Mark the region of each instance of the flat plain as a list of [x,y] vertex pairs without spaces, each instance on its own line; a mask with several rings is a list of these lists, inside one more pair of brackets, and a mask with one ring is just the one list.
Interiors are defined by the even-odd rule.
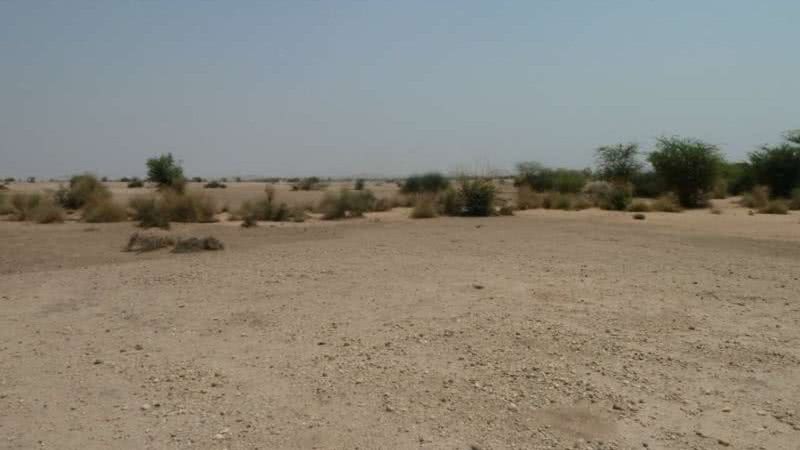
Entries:
[[[74,221],[53,225],[0,221],[0,448],[137,449],[361,448],[490,449],[520,448],[665,449],[797,449],[800,433],[800,224],[799,215],[752,215],[729,200],[717,202],[721,212],[647,213],[645,221],[632,220],[630,212],[521,210],[514,217],[409,219],[405,208],[345,221],[266,224],[244,230],[235,222],[173,225],[174,235],[218,236],[226,245],[225,251],[181,255],[162,250],[138,254],[120,251],[135,228],[134,223],[88,224]],[[237,202],[263,194],[263,183],[235,183],[212,193],[221,202]],[[321,193],[280,191],[279,195],[294,203],[316,201]],[[111,189],[122,202],[132,193],[121,186]],[[391,195],[391,187],[371,186],[380,195]]]

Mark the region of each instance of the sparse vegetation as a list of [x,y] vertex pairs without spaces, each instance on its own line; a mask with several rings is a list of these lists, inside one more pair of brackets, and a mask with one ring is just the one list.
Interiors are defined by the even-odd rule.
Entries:
[[129,205],[134,212],[133,219],[139,222],[139,226],[143,228],[157,228],[170,229],[169,217],[162,204],[155,195],[146,195],[132,198],[129,202]]
[[242,204],[237,216],[242,218],[247,224],[253,224],[259,221],[274,221],[278,222],[292,220],[290,221],[301,222],[305,220],[305,212],[299,208],[290,209],[286,203],[278,203],[275,199],[275,189],[271,186],[265,187],[265,198],[252,202],[247,201]]
[[364,189],[365,187],[365,180],[363,179],[357,179],[354,184],[354,190],[355,190],[359,191]]
[[85,222],[94,223],[121,222],[127,220],[128,215],[126,208],[116,203],[110,198],[101,197],[93,200],[88,203],[84,209],[82,217]]
[[137,178],[134,178],[128,182],[127,187],[130,188],[140,188],[144,187],[144,182]]
[[495,211],[494,206],[496,194],[495,186],[489,180],[481,179],[462,179],[458,191],[463,203],[463,215],[468,216],[491,216]]
[[314,176],[308,177],[298,181],[296,184],[292,185],[292,190],[297,191],[304,191],[321,190],[327,187],[321,181],[319,177]]
[[769,193],[769,188],[765,186],[755,186],[749,193],[745,193],[740,200],[740,204],[743,206],[756,209],[765,207],[769,201],[770,196]]
[[527,185],[521,185],[517,187],[517,199],[516,204],[518,209],[522,210],[531,209],[536,209],[542,207],[542,200],[540,194],[534,192],[532,188]]
[[517,164],[518,174],[515,181],[516,186],[526,185],[535,191],[541,192],[550,191],[554,191],[562,193],[579,193],[589,179],[589,173],[586,171],[567,169],[549,169],[536,162],[525,162]]
[[800,210],[800,188],[795,188],[792,192],[791,198],[789,201],[789,208],[793,210]]
[[646,215],[642,213],[637,213],[633,215],[633,218],[636,220],[644,220],[646,219]]

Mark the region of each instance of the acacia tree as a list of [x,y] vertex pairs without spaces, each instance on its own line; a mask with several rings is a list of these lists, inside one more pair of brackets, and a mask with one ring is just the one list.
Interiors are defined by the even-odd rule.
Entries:
[[685,207],[697,207],[704,204],[706,194],[711,191],[720,171],[720,167],[723,160],[719,148],[711,144],[696,139],[676,137],[662,137],[657,140],[656,150],[649,155],[648,159],[654,168],[657,174],[664,182],[667,188],[676,194],[681,204]]
[[786,142],[775,146],[765,146],[749,155],[750,162],[755,180],[758,184],[762,184],[769,187],[771,195],[778,197],[789,197],[793,189],[800,187],[800,129],[785,133]]
[[597,172],[600,178],[609,181],[617,183],[628,183],[641,171],[643,164],[639,159],[639,146],[635,143],[626,143],[599,147],[596,151],[596,158]]
[[178,190],[182,190],[185,182],[182,167],[177,163],[170,152],[157,157],[151,158],[147,160],[148,176],[149,181],[157,183],[160,188],[168,187]]

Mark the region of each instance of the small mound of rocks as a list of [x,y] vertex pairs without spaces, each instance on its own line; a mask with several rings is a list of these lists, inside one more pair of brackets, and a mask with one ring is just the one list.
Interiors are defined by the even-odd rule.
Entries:
[[187,253],[203,251],[214,251],[224,249],[224,244],[218,239],[212,236],[202,238],[194,237],[181,238],[154,231],[136,232],[131,235],[124,250],[126,251],[139,253],[156,250],[168,247],[174,247],[172,253]]
[[190,237],[182,239],[178,239],[173,250],[173,253],[189,253],[207,250],[214,251],[224,249],[224,244],[219,240],[211,236],[203,238]]

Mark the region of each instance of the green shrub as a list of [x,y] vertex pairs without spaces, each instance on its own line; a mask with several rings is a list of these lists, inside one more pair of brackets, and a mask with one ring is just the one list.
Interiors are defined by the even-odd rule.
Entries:
[[664,194],[666,189],[663,180],[653,171],[644,171],[636,174],[632,177],[631,182],[633,186],[633,195],[637,197],[655,198]]
[[323,215],[323,219],[327,220],[331,220],[356,217],[361,217],[366,211],[371,211],[375,202],[375,196],[370,190],[356,191],[352,191],[346,188],[342,188],[338,193],[327,192],[319,204],[318,209]]
[[706,194],[710,192],[720,173],[720,167],[723,160],[719,149],[715,146],[695,139],[674,137],[663,137],[658,139],[655,151],[649,154],[649,160],[659,177],[664,180],[667,188],[675,192],[681,205],[687,207],[695,207],[702,206],[706,201]]
[[172,153],[168,153],[160,156],[148,159],[146,164],[148,169],[148,180],[157,183],[159,187],[163,189],[168,187],[179,192],[183,192],[185,185],[185,180],[182,167],[174,159]]
[[221,188],[222,189],[227,188],[227,185],[218,181],[214,180],[204,185],[204,188],[209,189],[217,189]]
[[766,206],[770,197],[769,192],[769,188],[765,186],[755,186],[749,193],[745,193],[740,201],[740,204],[745,207],[758,209]]
[[611,146],[605,146],[599,147],[596,151],[596,155],[597,173],[600,178],[615,183],[629,183],[632,179],[641,169],[643,164],[639,159],[639,148],[638,144],[632,143],[627,144],[619,144]]
[[723,162],[720,167],[721,177],[727,183],[728,194],[733,195],[739,195],[745,192],[752,190],[756,184],[752,166],[746,162],[741,162],[731,163]]
[[78,209],[82,208],[90,202],[107,200],[111,197],[111,193],[105,185],[101,182],[92,174],[74,175],[70,180],[68,188],[61,187],[56,193],[56,199],[59,204],[65,208],[72,209]]
[[433,193],[437,193],[444,190],[449,186],[449,182],[445,176],[436,172],[430,172],[419,175],[413,175],[407,178],[401,188],[401,192],[405,194]]
[[496,194],[495,187],[489,180],[481,179],[465,180],[460,181],[459,194],[463,200],[463,215],[470,216],[490,216],[494,211],[494,206]]
[[660,197],[653,201],[650,208],[654,211],[677,213],[682,212],[683,209],[676,195],[671,193],[669,193]]
[[631,212],[650,212],[651,208],[649,203],[643,200],[635,200],[628,206],[627,210]]
[[571,198],[569,195],[558,192],[550,192],[545,194],[542,203],[542,207],[546,209],[569,210],[572,208],[572,203]]
[[579,193],[588,180],[589,174],[585,171],[566,169],[551,169],[545,168],[537,163],[521,163],[517,165],[519,173],[515,182],[516,186],[526,185],[537,192],[554,191],[562,193]]
[[128,188],[140,188],[144,187],[144,183],[140,180],[137,178],[133,178],[135,179],[130,180],[127,185]]
[[800,187],[800,131],[794,131],[786,134],[786,142],[775,147],[765,146],[749,155],[755,181],[760,184],[768,186],[772,195],[783,198],[789,197],[793,189]]
[[771,200],[764,206],[758,210],[759,213],[764,214],[788,214],[789,209],[786,201],[782,200]]
[[436,217],[436,196],[432,193],[426,193],[417,195],[410,217],[416,219],[431,218]]
[[109,198],[100,198],[91,201],[85,206],[82,217],[85,222],[94,223],[119,222],[127,220],[127,210],[123,207],[115,203]]

